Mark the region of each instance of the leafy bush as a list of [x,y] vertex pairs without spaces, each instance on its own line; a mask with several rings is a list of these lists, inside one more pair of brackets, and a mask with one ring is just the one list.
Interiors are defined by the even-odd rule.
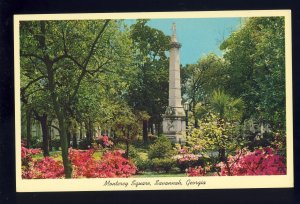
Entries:
[[32,137],[31,140],[31,147],[34,148],[42,148],[42,142],[41,138],[37,137]]
[[60,139],[53,139],[51,142],[52,146],[55,150],[59,150],[60,144]]
[[174,166],[175,168],[176,162],[176,160],[172,158],[155,158],[151,160],[150,165],[150,169],[153,171],[157,171],[157,172],[161,171],[165,171],[167,174]]
[[144,160],[140,158],[137,158],[133,159],[133,162],[136,166],[138,170],[138,172],[142,172],[150,168],[150,164],[149,160]]
[[222,162],[217,165],[220,169],[220,174],[223,175],[240,175],[238,176],[245,175],[286,175],[286,165],[283,157],[276,154],[272,148],[266,147],[265,148],[256,150],[252,152],[245,150],[238,151],[235,156],[229,156],[227,163]]
[[82,139],[79,143],[78,148],[80,149],[87,150],[91,148],[91,143],[87,140],[89,139],[86,138]]
[[164,136],[162,136],[157,139],[156,139],[154,143],[150,145],[148,155],[149,159],[160,158],[172,157],[175,153],[175,152],[172,147],[172,145],[169,139]]
[[[140,172],[144,171],[149,168],[149,161],[145,160],[142,159],[138,153],[138,150],[134,147],[136,146],[130,145],[129,148],[129,154],[128,156],[130,160],[134,163],[138,170]],[[120,143],[115,146],[115,149],[121,149],[125,151],[126,149],[126,144],[122,143]]]

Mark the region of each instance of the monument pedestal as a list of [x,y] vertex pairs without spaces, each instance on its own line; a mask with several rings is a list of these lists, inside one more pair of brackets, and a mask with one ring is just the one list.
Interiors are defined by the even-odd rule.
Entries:
[[166,137],[173,143],[178,143],[182,145],[185,145],[186,141],[186,117],[184,111],[182,107],[172,108],[174,107],[168,107],[166,111],[166,114],[163,115],[163,132]]

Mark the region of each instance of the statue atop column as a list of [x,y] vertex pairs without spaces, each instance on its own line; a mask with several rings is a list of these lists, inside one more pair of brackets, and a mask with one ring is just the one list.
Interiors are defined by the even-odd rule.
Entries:
[[176,34],[176,25],[177,24],[173,23],[172,28],[172,35],[170,44],[170,48],[169,71],[169,103],[165,113],[163,116],[163,132],[172,142],[177,143],[185,144],[186,139],[186,135],[185,112],[182,105],[181,89],[180,66],[180,58],[179,51],[181,44],[177,41]]

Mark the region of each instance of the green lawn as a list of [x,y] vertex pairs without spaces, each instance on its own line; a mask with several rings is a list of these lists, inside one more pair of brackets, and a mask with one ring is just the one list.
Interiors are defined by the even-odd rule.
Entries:
[[[50,154],[50,158],[51,157],[57,160],[63,161],[62,160],[61,153],[61,151],[52,151],[48,153]],[[37,154],[32,156],[33,160],[43,159],[41,158],[43,158],[43,153],[39,154]]]
[[143,173],[131,176],[135,178],[137,177],[144,178],[144,177],[146,178],[151,177],[149,178],[154,177],[184,177],[188,176],[184,173],[165,173],[149,172],[143,172]]

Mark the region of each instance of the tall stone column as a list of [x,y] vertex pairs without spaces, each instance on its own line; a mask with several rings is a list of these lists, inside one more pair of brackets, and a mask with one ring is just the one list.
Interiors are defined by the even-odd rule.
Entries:
[[186,135],[185,112],[182,105],[181,89],[180,66],[180,58],[179,51],[181,44],[177,41],[176,34],[176,26],[174,22],[172,28],[173,31],[170,44],[170,48],[169,71],[169,103],[165,113],[163,116],[163,132],[172,142],[177,143],[185,144],[186,139]]

